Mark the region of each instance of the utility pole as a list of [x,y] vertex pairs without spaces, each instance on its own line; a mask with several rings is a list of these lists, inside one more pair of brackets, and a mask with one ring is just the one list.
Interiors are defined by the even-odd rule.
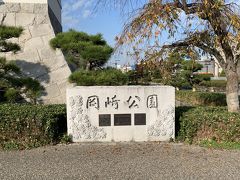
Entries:
[[118,62],[119,62],[121,61],[117,59],[115,59],[115,66],[117,70]]

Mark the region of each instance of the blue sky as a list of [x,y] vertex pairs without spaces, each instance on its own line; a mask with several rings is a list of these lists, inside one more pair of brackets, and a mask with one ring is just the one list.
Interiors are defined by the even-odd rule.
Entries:
[[[94,12],[94,9],[96,0],[62,0],[62,7],[63,5],[62,14],[62,18],[63,30],[66,31],[71,28],[79,31],[83,31],[92,34],[101,33],[104,37],[106,41],[107,39],[108,44],[114,47],[115,42],[114,40],[116,36],[120,33],[123,27],[124,21],[124,17],[120,12],[113,8],[106,8],[102,9],[98,8],[97,12]],[[117,60],[121,60],[117,62],[122,65],[127,63],[134,64],[130,57],[128,57],[125,55],[114,55],[109,62],[109,65],[112,65]]]
[[[123,27],[124,22],[124,18],[119,11],[113,8],[109,8],[101,9],[99,7],[97,12],[93,12],[96,0],[62,0],[62,7],[63,5],[62,16],[63,20],[62,20],[64,32],[71,28],[79,31],[83,31],[91,34],[102,33],[104,37],[113,48],[115,43],[114,39],[120,33]],[[131,58],[124,55],[115,55],[110,59],[109,65],[112,65],[116,60],[120,60],[119,64],[126,64],[128,63],[133,64],[134,62]],[[228,4],[230,2],[240,3],[239,0],[227,0]],[[143,1],[142,3],[147,1],[145,0],[138,0],[137,2]],[[164,40],[166,44],[167,40],[165,36]]]
[[120,13],[112,10],[98,10],[98,12],[93,12],[94,10],[94,0],[62,0],[63,6],[63,25],[64,31],[65,31],[71,28],[81,31],[83,31],[91,34],[102,33],[107,41],[112,47],[114,44],[114,39],[120,32],[123,24],[122,23],[123,21],[120,15]]

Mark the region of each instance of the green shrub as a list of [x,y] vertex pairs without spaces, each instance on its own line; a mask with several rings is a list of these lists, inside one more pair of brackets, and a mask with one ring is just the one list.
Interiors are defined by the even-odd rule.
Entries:
[[180,101],[187,102],[193,105],[208,106],[225,106],[227,105],[226,100],[226,95],[221,93],[217,93],[203,92],[183,91],[176,91],[176,99]]
[[203,82],[203,80],[206,81],[210,81],[212,76],[213,77],[215,76],[212,74],[197,74],[193,76],[195,77],[193,78],[197,78],[202,80]]
[[49,144],[50,143],[56,143],[60,141],[61,137],[66,131],[66,109],[65,105],[49,105],[47,106],[39,105],[2,104],[0,106],[0,148],[5,149],[23,149],[37,147]]
[[62,137],[60,142],[63,144],[68,144],[72,142],[72,136],[66,135],[68,134],[64,134]]
[[200,83],[201,86],[212,87],[226,87],[226,85],[227,81],[223,80],[212,80],[210,81],[204,81]]
[[192,143],[199,143],[204,140],[211,140],[215,141],[219,143],[224,142],[240,142],[240,113],[229,113],[225,107],[177,107],[176,110],[176,122],[177,137],[179,140],[186,141]]
[[123,73],[119,70],[115,69],[103,69],[105,70],[90,71],[82,70],[74,72],[69,78],[69,79],[71,83],[75,83],[80,86],[119,86],[127,84],[127,75]]
[[213,74],[197,74],[193,76],[193,83],[196,84],[200,84],[204,81],[208,82],[209,81],[211,80],[211,77],[213,77]]
[[17,98],[20,96],[18,91],[16,89],[10,88],[8,89],[7,90],[4,95],[4,96],[8,102],[12,103],[16,102]]

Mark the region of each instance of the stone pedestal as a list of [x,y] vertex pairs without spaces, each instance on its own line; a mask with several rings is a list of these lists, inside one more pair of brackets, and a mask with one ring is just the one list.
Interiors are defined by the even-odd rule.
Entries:
[[21,67],[23,73],[40,81],[43,86],[45,87],[46,91],[41,98],[42,103],[50,104],[65,103],[66,95],[66,90],[68,78],[71,72],[65,59],[61,51],[59,50],[54,50],[50,47],[49,42],[53,37],[54,39],[56,33],[61,31],[61,23],[55,15],[51,9],[48,3],[36,3],[34,0],[34,3],[11,3],[7,2],[0,5],[0,21],[1,25],[12,26],[20,26],[24,28],[23,33],[20,38],[16,39],[11,39],[11,41],[17,43],[21,46],[21,50],[17,54],[9,53],[3,55],[9,60],[15,60],[17,64]]

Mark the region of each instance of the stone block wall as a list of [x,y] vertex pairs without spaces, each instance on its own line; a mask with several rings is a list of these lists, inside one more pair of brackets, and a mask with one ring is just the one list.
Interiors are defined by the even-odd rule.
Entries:
[[40,81],[45,88],[45,92],[41,98],[41,102],[48,104],[65,103],[66,89],[68,85],[67,80],[71,72],[65,59],[62,52],[59,50],[54,50],[50,47],[49,42],[55,35],[56,30],[50,18],[48,4],[24,3],[0,3],[0,21],[1,25],[12,26],[20,26],[24,28],[23,33],[20,38],[10,40],[17,43],[21,46],[21,50],[16,54],[11,53],[1,54],[9,60],[15,60],[22,70],[27,76],[32,77]]

